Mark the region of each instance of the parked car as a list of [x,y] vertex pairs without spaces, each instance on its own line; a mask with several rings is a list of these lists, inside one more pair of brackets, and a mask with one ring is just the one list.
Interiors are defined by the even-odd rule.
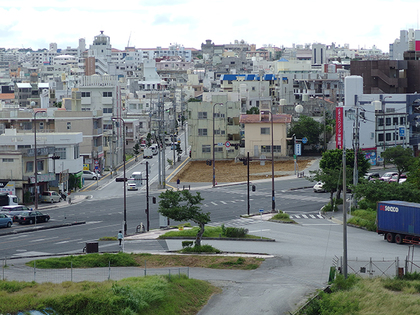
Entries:
[[89,180],[96,180],[100,178],[102,176],[99,174],[91,171],[85,170],[84,169],[82,176],[82,178]]
[[9,206],[4,206],[1,212],[2,213],[3,213],[7,216],[13,219],[15,215],[22,213],[24,211],[32,211],[31,209],[24,205],[11,205]]
[[35,219],[37,223],[43,222],[47,222],[50,220],[50,216],[48,214],[44,214],[39,211],[25,211],[20,214],[14,217],[14,221],[19,223],[20,224],[31,224],[35,223]]
[[11,227],[13,223],[12,219],[5,214],[4,213],[0,213],[0,226],[3,227]]
[[[398,178],[398,174],[394,175],[389,179],[389,182],[397,182]],[[406,180],[407,176],[405,174],[401,174],[400,178],[399,179],[399,183],[403,182],[404,181]],[[402,179],[403,181],[401,181]]]
[[381,177],[379,173],[375,173],[369,172],[370,173],[366,173],[364,177],[365,179],[370,180],[377,180]]
[[322,182],[317,182],[313,187],[314,192],[325,192],[324,187],[323,189],[323,185],[324,183]]
[[40,202],[49,203],[51,203],[60,202],[62,198],[61,197],[57,192],[53,191],[44,191],[40,196]]
[[396,172],[387,172],[381,176],[380,180],[384,181],[389,182],[389,181],[392,177],[394,175],[398,175],[398,173]]

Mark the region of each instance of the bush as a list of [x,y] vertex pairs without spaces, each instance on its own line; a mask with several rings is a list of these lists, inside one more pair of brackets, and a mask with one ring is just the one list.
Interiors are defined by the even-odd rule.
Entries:
[[290,219],[290,218],[289,214],[285,213],[284,214],[281,210],[280,212],[275,215],[274,215],[272,219],[277,220],[279,220]]
[[224,226],[223,225],[224,231],[224,235],[227,237],[237,238],[241,238],[246,237],[246,236],[248,233],[248,229],[242,228],[230,227],[224,228]]
[[182,246],[183,248],[187,247],[191,247],[192,246],[194,242],[192,241],[182,241]]
[[338,211],[338,208],[336,204],[334,205],[334,209],[330,203],[326,204],[322,209],[322,211],[326,212],[337,211]]
[[186,253],[192,253],[190,252],[197,253],[205,252],[208,253],[220,253],[221,251],[215,248],[210,245],[203,245],[199,246],[195,245],[194,247],[186,247],[181,250],[181,252]]

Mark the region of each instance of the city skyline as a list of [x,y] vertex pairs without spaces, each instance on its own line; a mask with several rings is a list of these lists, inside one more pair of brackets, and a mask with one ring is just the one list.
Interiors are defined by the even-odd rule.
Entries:
[[325,0],[314,3],[308,0],[303,0],[298,3],[281,3],[271,0],[255,3],[234,0],[205,2],[201,0],[142,0],[124,4],[120,7],[95,0],[90,2],[59,0],[42,0],[35,2],[24,0],[8,1],[0,0],[0,12],[2,16],[0,23],[0,48],[31,48],[35,50],[49,47],[49,43],[57,43],[58,48],[77,47],[79,38],[85,38],[87,49],[101,30],[111,38],[111,47],[123,50],[127,45],[142,48],[167,47],[171,44],[178,44],[188,48],[200,49],[202,44],[209,38],[216,44],[225,44],[243,40],[249,44],[256,44],[257,48],[267,45],[290,47],[294,44],[305,44],[320,43],[329,45],[334,42],[338,46],[349,44],[351,49],[376,47],[385,52],[389,52],[389,44],[393,43],[402,29],[418,29],[420,3],[414,0],[380,0],[366,1],[356,0],[350,3]]

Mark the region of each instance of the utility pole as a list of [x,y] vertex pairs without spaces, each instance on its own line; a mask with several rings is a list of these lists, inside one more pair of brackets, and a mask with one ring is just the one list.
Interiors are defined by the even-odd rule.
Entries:
[[347,211],[346,190],[346,149],[344,145],[343,148],[342,166],[343,170],[343,268],[342,273],[345,279],[347,279]]
[[150,222],[149,218],[150,218],[149,214],[150,210],[149,203],[149,163],[150,162],[146,161],[146,213],[147,223],[146,227],[148,232],[150,227]]
[[247,153],[247,215],[250,215],[250,193],[249,170],[249,150]]
[[162,95],[162,107],[161,105],[162,111],[162,118],[161,123],[162,125],[160,131],[160,139],[162,147],[162,153],[161,157],[162,159],[161,163],[162,175],[162,187],[164,190],[166,186],[165,169],[165,163],[166,165],[165,156],[165,150],[166,148],[164,138],[165,140],[164,133],[165,128],[164,121],[164,117],[165,113],[164,108],[164,98]]

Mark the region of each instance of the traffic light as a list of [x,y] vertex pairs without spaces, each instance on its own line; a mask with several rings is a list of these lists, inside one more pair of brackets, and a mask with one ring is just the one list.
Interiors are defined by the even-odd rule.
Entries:
[[256,190],[256,186],[254,185],[252,185],[252,191],[255,192]]
[[211,166],[212,164],[212,160],[206,160],[206,165],[207,165]]
[[243,165],[247,165],[248,163],[248,159],[246,158],[244,159],[243,160]]
[[156,197],[152,197],[152,200],[153,204],[156,204]]
[[116,182],[127,182],[127,178],[116,178]]
[[57,156],[55,155],[50,158],[54,160],[60,159],[60,156]]

